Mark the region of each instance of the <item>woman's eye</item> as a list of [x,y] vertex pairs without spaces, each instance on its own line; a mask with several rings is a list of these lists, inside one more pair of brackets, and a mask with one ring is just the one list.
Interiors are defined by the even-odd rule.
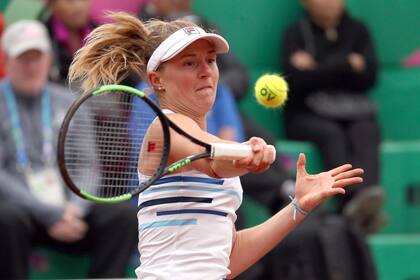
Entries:
[[184,66],[193,66],[196,64],[192,61],[185,61],[184,64]]

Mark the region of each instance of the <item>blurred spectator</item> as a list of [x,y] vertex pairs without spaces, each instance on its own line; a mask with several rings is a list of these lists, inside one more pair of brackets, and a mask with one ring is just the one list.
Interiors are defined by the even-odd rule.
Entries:
[[[89,278],[124,277],[129,259],[137,245],[137,234],[136,207],[126,204],[113,205],[91,204],[68,192],[59,176],[55,161],[55,147],[60,125],[65,114],[72,101],[72,95],[63,87],[47,82],[48,74],[52,59],[51,46],[47,31],[41,23],[27,20],[18,22],[8,27],[2,37],[2,45],[5,56],[6,78],[0,84],[0,195],[2,199],[0,221],[1,230],[0,235],[0,279],[27,279],[29,255],[33,246],[38,244],[74,253],[84,253],[90,256]],[[92,135],[84,135],[80,141],[91,141]]]
[[305,16],[287,30],[283,39],[283,52],[282,56],[283,68],[290,84],[290,97],[285,110],[285,126],[287,138],[313,142],[319,149],[326,169],[348,162],[365,169],[364,186],[351,187],[339,203],[338,208],[349,216],[367,232],[375,232],[384,224],[384,216],[380,210],[383,202],[383,192],[379,185],[379,153],[380,133],[376,117],[375,107],[367,94],[368,90],[376,84],[377,63],[371,37],[365,25],[354,19],[345,11],[343,0],[301,0],[306,12]]
[[167,20],[174,16],[178,16],[180,12],[180,8],[177,1],[167,0],[147,0],[140,12],[139,17],[141,20],[146,21],[152,18],[162,20]]
[[85,37],[97,26],[90,17],[90,0],[48,0],[44,9],[38,18],[45,23],[52,42],[54,59],[50,72],[50,80],[66,85],[68,73],[68,69],[73,59],[73,55],[79,48],[83,46]]
[[91,10],[90,14],[91,14],[94,21],[101,24],[109,21],[106,16],[107,12],[112,11],[112,12],[123,11],[129,13],[133,15],[137,15],[142,8],[144,4],[145,0],[117,0],[119,1],[111,0],[91,0]]
[[[5,74],[4,69],[3,54],[1,46],[0,49],[0,79],[4,77]],[[4,29],[4,18],[2,14],[0,14],[0,39]]]
[[[97,25],[90,16],[91,8],[91,0],[48,0],[44,10],[40,13],[39,19],[45,23],[52,42],[54,54],[53,66],[50,71],[49,77],[51,81],[63,84],[67,84],[67,79],[69,67],[73,59],[73,55],[78,49],[84,45],[84,41],[86,37]],[[138,77],[130,73],[128,73],[121,83],[126,85],[133,86],[137,85],[139,81]]]

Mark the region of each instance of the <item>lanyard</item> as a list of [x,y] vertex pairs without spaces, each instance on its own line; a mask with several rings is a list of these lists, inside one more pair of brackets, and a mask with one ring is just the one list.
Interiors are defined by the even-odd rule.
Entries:
[[[25,169],[30,168],[30,162],[26,150],[19,114],[14,93],[10,81],[6,80],[4,84],[4,94],[7,108],[9,112],[12,130],[12,137],[16,146],[16,159],[18,168]],[[43,143],[42,149],[43,155],[43,160],[47,162],[51,161],[53,148],[52,139],[53,141],[52,130],[50,96],[44,88],[42,95],[41,103],[42,117]]]

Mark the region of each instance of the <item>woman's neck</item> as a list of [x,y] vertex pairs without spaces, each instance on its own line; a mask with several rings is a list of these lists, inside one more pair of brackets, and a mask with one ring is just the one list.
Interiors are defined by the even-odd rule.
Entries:
[[184,106],[180,104],[175,104],[172,102],[166,102],[163,100],[161,100],[160,103],[162,109],[167,109],[175,113],[181,114],[188,117],[198,124],[200,128],[204,131],[207,131],[206,115],[200,114],[197,113],[192,110],[186,106]]

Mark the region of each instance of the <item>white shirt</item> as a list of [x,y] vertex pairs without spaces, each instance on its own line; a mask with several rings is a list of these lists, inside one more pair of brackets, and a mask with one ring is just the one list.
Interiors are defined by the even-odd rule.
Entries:
[[239,207],[242,201],[242,189],[239,177],[224,179],[214,179],[195,170],[164,177],[148,189],[139,195],[139,210],[138,214],[139,228],[139,239],[140,265],[136,270],[137,278],[146,280],[169,279],[173,280],[182,279],[194,280],[223,279],[230,274],[229,263],[232,248],[233,228],[237,217],[235,212]]

